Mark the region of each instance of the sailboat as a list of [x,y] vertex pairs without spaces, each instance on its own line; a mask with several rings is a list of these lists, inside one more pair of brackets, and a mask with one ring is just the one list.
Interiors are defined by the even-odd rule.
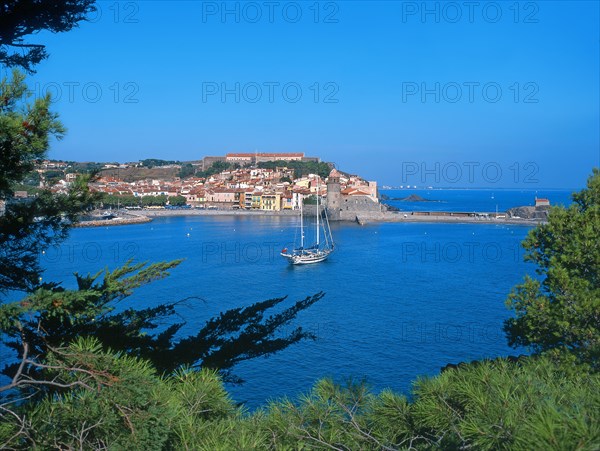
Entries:
[[[316,243],[309,247],[305,247],[304,223],[303,210],[303,197],[300,202],[300,246],[290,251],[285,248],[281,251],[281,256],[287,259],[290,264],[297,265],[309,264],[321,262],[327,259],[334,249],[334,245],[326,209],[324,211],[324,221],[321,215],[319,208],[319,185],[317,185],[317,199],[316,208],[317,212],[316,219],[316,229],[315,231]],[[323,239],[321,239],[321,226],[323,229]]]

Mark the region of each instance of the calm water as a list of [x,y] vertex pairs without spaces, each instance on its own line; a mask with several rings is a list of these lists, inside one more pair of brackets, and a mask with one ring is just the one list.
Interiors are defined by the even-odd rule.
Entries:
[[509,190],[505,189],[495,190],[491,189],[481,190],[472,190],[462,189],[448,190],[436,189],[424,190],[403,189],[399,190],[385,190],[381,192],[393,199],[404,199],[413,193],[433,202],[409,202],[397,200],[384,201],[404,211],[452,211],[475,212],[495,212],[497,207],[499,212],[503,212],[510,208],[521,206],[535,206],[535,197],[548,198],[552,205],[569,205],[571,191],[557,190]]
[[[47,280],[63,280],[66,286],[74,286],[73,272],[94,272],[103,267],[115,268],[131,257],[138,261],[155,261],[185,258],[184,262],[167,278],[140,289],[124,305],[144,306],[196,296],[203,300],[190,300],[179,311],[188,323],[182,334],[193,333],[207,319],[225,309],[245,305],[272,297],[289,296],[290,302],[320,291],[326,292],[325,298],[298,316],[296,323],[314,332],[319,339],[296,345],[276,355],[241,363],[234,372],[248,382],[230,389],[236,400],[255,408],[269,398],[297,394],[308,389],[319,378],[330,375],[341,382],[350,377],[367,379],[376,390],[387,387],[406,392],[417,375],[435,375],[444,364],[520,352],[507,347],[501,328],[509,314],[504,305],[507,293],[527,273],[533,273],[533,266],[523,263],[519,244],[529,230],[525,227],[482,224],[380,224],[373,225],[335,224],[331,227],[338,249],[327,262],[313,266],[291,267],[277,253],[293,239],[295,222],[292,218],[190,217],[161,219],[142,225],[74,230],[69,240],[59,248],[49,250],[43,257]],[[476,194],[473,204],[490,192],[472,192]],[[442,191],[434,191],[438,199]]]

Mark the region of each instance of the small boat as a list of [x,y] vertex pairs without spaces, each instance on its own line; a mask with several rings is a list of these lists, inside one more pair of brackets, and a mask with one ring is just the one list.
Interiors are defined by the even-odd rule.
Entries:
[[105,220],[109,220],[116,219],[117,217],[116,215],[110,212],[104,212],[100,217],[100,219]]
[[[286,248],[283,249],[280,255],[288,260],[291,265],[298,265],[311,264],[321,262],[327,259],[334,249],[333,237],[332,237],[326,210],[322,211],[325,219],[321,218],[321,213],[319,209],[319,198],[320,196],[319,185],[317,185],[316,204],[316,223],[315,234],[316,240],[315,244],[309,247],[305,247],[304,222],[303,207],[304,199],[302,198],[300,202],[300,246],[293,249],[291,251]],[[321,238],[321,226],[323,229],[323,241]]]

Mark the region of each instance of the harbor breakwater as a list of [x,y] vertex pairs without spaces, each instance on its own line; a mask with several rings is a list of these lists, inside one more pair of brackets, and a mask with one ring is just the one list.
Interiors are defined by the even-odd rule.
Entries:
[[122,225],[127,225],[147,223],[153,220],[147,216],[139,215],[128,215],[123,217],[118,217],[110,219],[103,219],[101,218],[97,219],[85,220],[78,223],[74,224],[74,227],[82,228],[91,227],[117,226]]
[[[546,221],[539,218],[532,219],[511,217],[504,215],[497,216],[493,213],[484,212],[464,214],[453,212],[434,211],[430,212],[401,212],[379,211],[349,211],[338,222],[353,222],[363,225],[370,223],[418,222],[423,223],[444,223],[503,224],[535,226]],[[239,210],[185,210],[147,210],[136,212],[128,212],[112,219],[96,219],[79,222],[75,227],[97,227],[146,223],[151,221],[155,218],[170,217],[201,216],[224,216],[265,217],[269,216],[280,217],[292,217],[300,215],[298,211],[287,210],[283,211]],[[316,216],[316,206],[310,205],[305,207],[304,212],[306,217]]]

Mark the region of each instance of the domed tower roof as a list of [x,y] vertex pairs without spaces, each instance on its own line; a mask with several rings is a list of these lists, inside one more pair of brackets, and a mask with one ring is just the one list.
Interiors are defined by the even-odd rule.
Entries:
[[340,182],[340,178],[342,174],[336,169],[334,167],[330,173],[327,179],[327,183],[330,184],[339,184]]
[[335,168],[333,168],[329,175],[330,179],[331,177],[340,178],[342,174]]

